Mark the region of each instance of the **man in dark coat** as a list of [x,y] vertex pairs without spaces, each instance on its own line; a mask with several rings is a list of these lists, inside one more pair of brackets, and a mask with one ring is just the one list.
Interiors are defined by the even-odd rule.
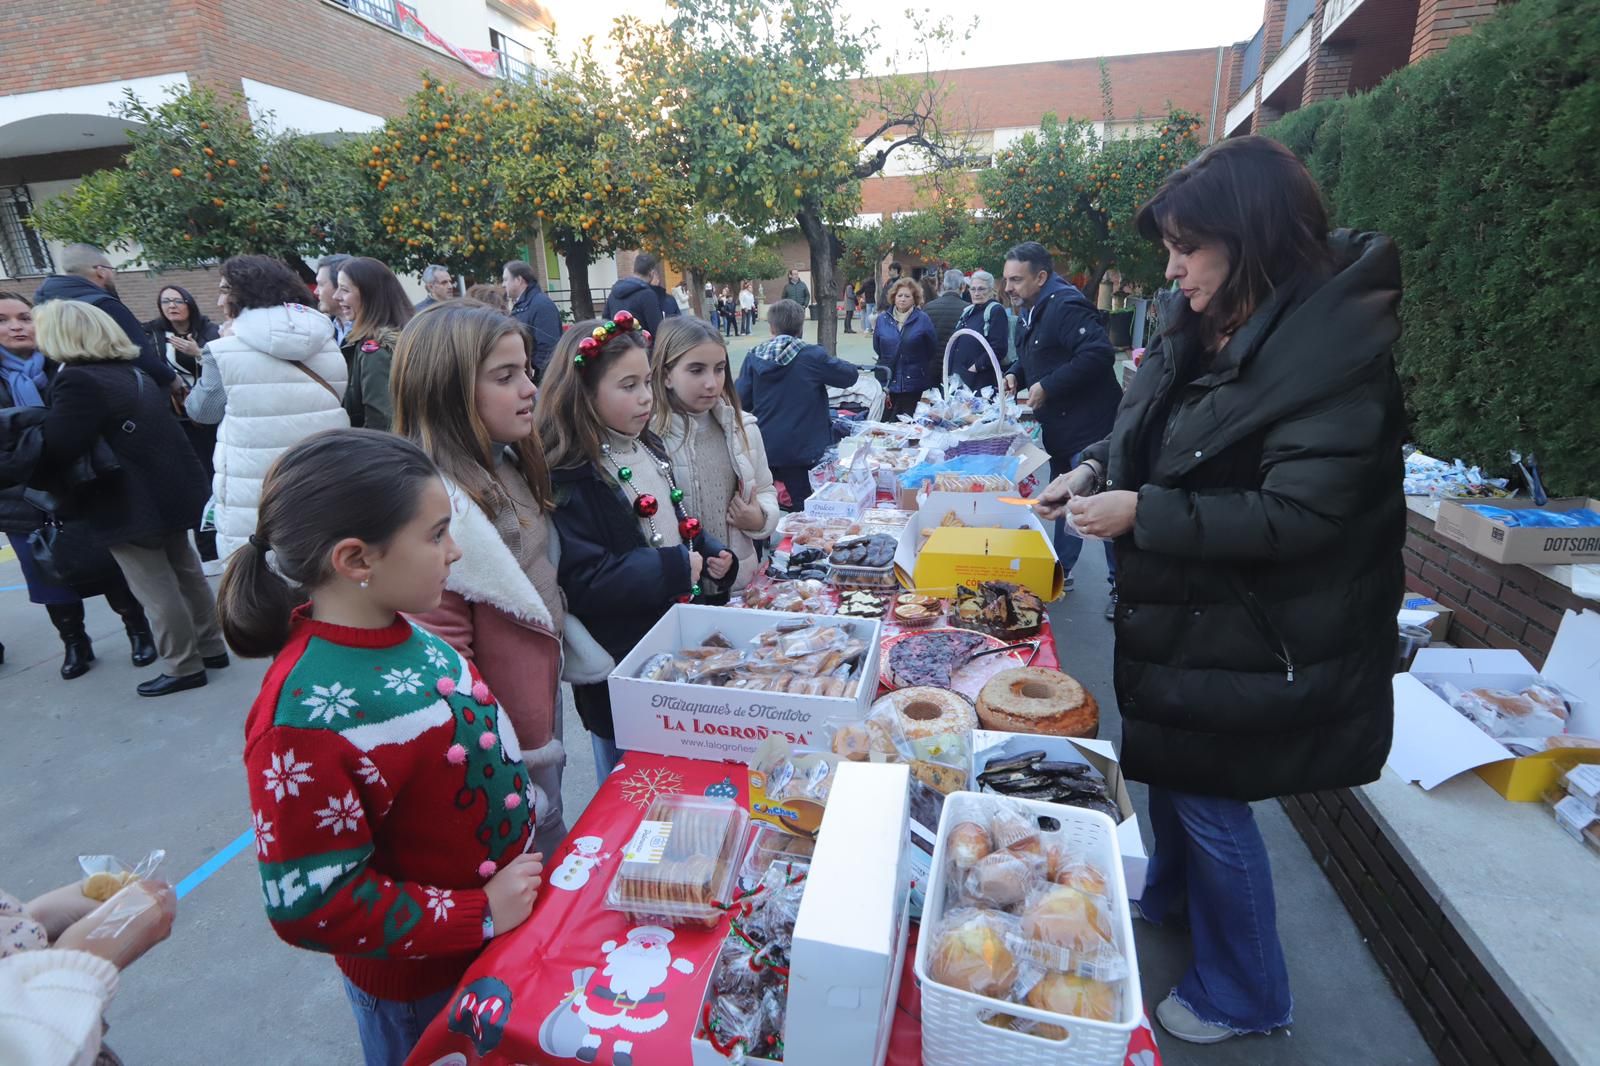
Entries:
[[652,335],[658,330],[664,316],[661,296],[654,287],[659,284],[660,260],[652,253],[642,252],[634,258],[632,275],[619,279],[612,288],[606,301],[604,312],[607,318],[613,318],[620,310],[628,310]]
[[736,386],[742,406],[757,418],[774,480],[783,482],[789,494],[791,507],[798,509],[811,493],[808,473],[834,441],[826,389],[848,387],[856,383],[860,368],[829,355],[822,346],[805,342],[801,337],[806,312],[794,301],[780,300],[767,309],[772,338],[753,347],[746,355]]
[[530,265],[524,261],[514,260],[503,266],[502,285],[513,302],[511,315],[529,329],[533,338],[533,364],[535,382],[541,379],[562,332],[560,313],[553,301],[539,286],[537,276]]
[[35,305],[58,299],[76,300],[96,306],[109,315],[140,350],[136,362],[155,382],[179,395],[183,390],[174,372],[134,314],[118,297],[116,285],[116,272],[104,250],[88,244],[71,244],[63,249],[61,260],[63,273],[46,278],[34,294]]
[[936,359],[942,363],[947,345],[968,305],[961,299],[961,289],[966,280],[959,270],[951,269],[943,273],[940,295],[925,304],[923,309],[934,324],[936,341],[935,347]]
[[788,273],[788,277],[782,292],[782,298],[791,300],[804,309],[809,309],[811,298],[809,288],[800,277],[798,270],[792,269]]
[[[1006,387],[1025,399],[1040,424],[1053,478],[1070,471],[1080,450],[1103,439],[1110,432],[1122,393],[1114,375],[1114,350],[1094,308],[1081,291],[1055,273],[1049,252],[1037,242],[1025,242],[1008,251],[1004,271],[1007,296],[1021,301],[1022,321],[1015,362],[1007,375]],[[1071,571],[1082,551],[1083,540],[1065,531],[1064,523],[1058,522],[1054,540],[1069,590],[1072,586]],[[1105,544],[1109,576],[1115,584],[1115,562],[1110,543]]]

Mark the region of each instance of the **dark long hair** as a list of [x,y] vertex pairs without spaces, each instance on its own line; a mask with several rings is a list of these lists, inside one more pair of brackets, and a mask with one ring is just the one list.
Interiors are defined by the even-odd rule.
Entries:
[[167,316],[160,302],[161,294],[169,290],[178,293],[183,299],[187,309],[189,333],[202,338],[209,320],[200,310],[197,302],[191,293],[183,287],[175,284],[164,284],[157,291],[157,313],[154,319],[145,324],[146,331],[153,334],[157,332],[170,333],[174,331],[173,325]]
[[229,316],[235,318],[244,310],[277,306],[285,303],[308,304],[314,308],[317,302],[314,295],[296,273],[282,261],[268,256],[241,255],[229,258],[221,265],[220,272],[229,287],[227,306]]
[[286,450],[270,467],[261,491],[256,532],[230,557],[217,597],[218,615],[227,644],[243,658],[273,656],[289,639],[292,610],[332,577],[331,550],[342,540],[353,537],[381,547],[415,517],[425,483],[440,476],[432,460],[411,440],[389,433],[364,429],[335,429],[313,434]]
[[1169,333],[1198,326],[1208,342],[1234,333],[1275,290],[1307,272],[1327,269],[1329,220],[1316,183],[1300,160],[1283,145],[1266,137],[1250,135],[1216,143],[1169,177],[1140,210],[1135,221],[1141,235],[1154,242],[1169,241],[1180,250],[1220,242],[1226,249],[1230,271],[1223,285],[1198,318],[1186,310],[1167,329]]
[[340,264],[338,273],[345,275],[360,294],[361,306],[348,337],[356,340],[375,339],[391,347],[414,313],[413,305],[394,273],[381,261],[368,257],[353,257]]

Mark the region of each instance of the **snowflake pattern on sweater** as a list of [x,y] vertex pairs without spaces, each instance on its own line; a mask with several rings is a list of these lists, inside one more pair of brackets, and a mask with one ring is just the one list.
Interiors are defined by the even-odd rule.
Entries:
[[332,953],[352,982],[380,998],[414,999],[451,984],[481,946],[487,900],[482,888],[498,869],[532,844],[532,790],[513,729],[470,663],[442,640],[402,620],[383,630],[358,630],[318,623],[297,612],[290,641],[274,661],[250,715],[245,752],[267,916],[282,939],[297,946]]

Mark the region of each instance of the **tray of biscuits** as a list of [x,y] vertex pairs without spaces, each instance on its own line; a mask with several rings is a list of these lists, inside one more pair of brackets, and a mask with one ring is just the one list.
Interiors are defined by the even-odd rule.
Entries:
[[622,853],[622,861],[606,895],[606,905],[638,922],[716,927],[732,897],[748,820],[746,810],[730,801],[702,796],[670,795],[656,798]]

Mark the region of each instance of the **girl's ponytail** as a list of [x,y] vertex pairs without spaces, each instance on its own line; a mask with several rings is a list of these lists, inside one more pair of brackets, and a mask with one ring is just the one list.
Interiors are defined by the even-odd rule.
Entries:
[[219,618],[226,642],[241,657],[268,657],[280,650],[289,639],[293,609],[334,576],[330,552],[341,540],[352,538],[382,546],[415,516],[423,484],[440,477],[435,465],[415,443],[393,434],[363,429],[340,429],[314,434],[293,445],[272,464],[263,483],[255,534],[228,561],[218,595]]
[[218,615],[225,640],[234,653],[246,658],[271,657],[288,641],[292,609],[303,599],[270,565],[267,556],[271,546],[253,533],[247,543],[236,551],[227,564],[217,596]]

